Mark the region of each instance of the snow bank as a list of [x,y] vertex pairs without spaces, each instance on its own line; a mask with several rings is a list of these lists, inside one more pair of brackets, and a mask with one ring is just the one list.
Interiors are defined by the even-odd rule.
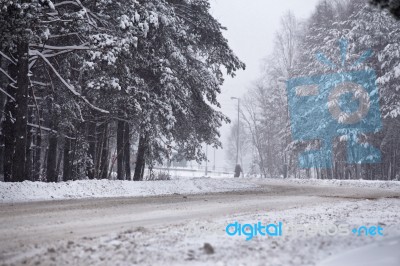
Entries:
[[393,191],[398,191],[400,196],[400,182],[396,181],[377,181],[355,180],[328,180],[306,179],[271,179],[241,178],[237,179],[216,177],[212,178],[183,178],[164,181],[144,181],[138,182],[110,180],[89,180],[73,181],[57,183],[32,182],[28,181],[13,183],[0,182],[0,203],[29,201],[40,200],[53,200],[108,197],[125,197],[148,196],[179,194],[191,194],[233,191],[257,188],[261,186],[276,185],[296,185],[317,186],[350,187],[359,188],[382,189]]
[[340,180],[334,179],[330,180],[312,179],[294,179],[290,178],[288,179],[267,179],[266,178],[267,182],[272,182],[276,184],[309,185],[314,186],[332,186],[361,188],[380,189],[392,190],[400,192],[400,181],[393,181],[371,180]]
[[0,202],[15,202],[39,200],[56,200],[86,198],[113,197],[124,197],[147,196],[178,194],[190,194],[232,191],[248,189],[259,187],[255,183],[251,183],[244,179],[226,179],[195,178],[191,179],[179,179],[164,181],[142,181],[138,182],[128,181],[104,180],[86,180],[55,183],[34,182],[28,181],[13,183],[0,182]]

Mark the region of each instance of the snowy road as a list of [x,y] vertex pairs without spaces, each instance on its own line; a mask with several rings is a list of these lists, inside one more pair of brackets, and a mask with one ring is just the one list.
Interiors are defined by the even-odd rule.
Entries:
[[[217,256],[218,251],[210,257],[200,255],[196,260],[196,250],[179,247],[174,251],[173,247],[178,239],[192,243],[184,245],[201,245],[211,236],[217,247],[220,240],[226,236],[207,234],[196,229],[203,228],[209,233],[213,231],[223,232],[224,226],[235,218],[253,219],[266,214],[280,213],[284,219],[286,213],[293,219],[299,219],[292,213],[303,210],[321,212],[320,207],[345,209],[355,204],[362,207],[366,200],[395,208],[392,212],[396,212],[400,207],[399,191],[376,189],[297,185],[282,185],[258,181],[259,188],[246,191],[190,195],[178,195],[147,197],[95,199],[54,201],[8,204],[0,204],[0,262],[7,264],[35,264],[37,261],[46,264],[64,263],[73,257],[76,263],[102,262],[106,265],[111,262],[118,262],[122,265],[134,263],[155,264],[156,256],[151,259],[144,255],[154,249],[159,251],[161,247],[152,241],[171,245],[168,253],[172,254],[169,263],[174,264],[184,263],[188,260],[206,263],[210,258],[214,262],[223,262],[230,261]],[[106,249],[119,242],[116,249],[99,252],[104,245]],[[131,248],[140,253],[130,259]],[[253,243],[256,250],[260,240],[256,239]],[[235,242],[242,243],[244,239],[231,239]],[[189,241],[190,238],[196,239],[195,243]],[[184,254],[179,258],[182,248]]]

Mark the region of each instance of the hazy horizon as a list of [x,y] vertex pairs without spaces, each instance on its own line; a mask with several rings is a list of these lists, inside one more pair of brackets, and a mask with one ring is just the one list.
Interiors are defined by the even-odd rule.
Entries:
[[[246,65],[246,70],[237,72],[236,78],[231,78],[227,77],[222,88],[222,92],[218,98],[222,106],[221,111],[233,121],[237,120],[237,102],[232,100],[231,97],[242,97],[251,85],[261,74],[262,60],[272,52],[273,46],[273,38],[280,25],[280,20],[283,14],[290,10],[298,18],[305,19],[311,14],[315,7],[318,0],[307,0],[303,1],[291,0],[285,0],[278,3],[269,2],[261,0],[246,1],[238,0],[211,0],[211,13],[223,26],[227,27],[227,31],[223,32],[230,46],[236,54]],[[226,151],[219,149],[216,153],[216,166],[221,167],[225,166],[226,160]],[[221,140],[225,149],[231,124],[226,124],[221,129]],[[212,153],[208,158],[212,165],[214,159]]]

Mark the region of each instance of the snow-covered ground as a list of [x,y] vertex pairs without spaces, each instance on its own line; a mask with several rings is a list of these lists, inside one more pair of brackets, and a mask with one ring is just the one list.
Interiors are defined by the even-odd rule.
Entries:
[[92,180],[74,181],[55,183],[33,182],[27,181],[15,183],[10,183],[0,182],[0,202],[17,202],[41,200],[53,200],[110,197],[126,197],[151,196],[176,194],[187,194],[210,193],[253,189],[257,188],[260,184],[265,185],[271,184],[276,185],[299,185],[324,186],[382,189],[400,192],[400,182],[396,181],[377,181],[355,180],[328,180],[306,179],[272,179],[222,178],[218,176],[211,178],[181,178],[163,181],[144,181],[138,182],[110,180]]
[[332,256],[320,263],[319,266],[334,266],[338,265],[343,266],[374,266],[378,265],[385,266],[396,266],[400,265],[400,255],[398,251],[400,250],[400,236],[396,237],[381,241],[358,248],[350,250],[338,255]]
[[[99,199],[91,201],[81,200],[71,203],[67,201],[12,204],[5,204],[0,218],[4,223],[3,247],[8,247],[8,251],[0,254],[0,264],[9,265],[205,265],[306,265],[329,266],[335,265],[348,266],[363,265],[400,266],[400,252],[393,252],[400,244],[400,183],[393,181],[368,181],[249,179],[182,178],[168,181],[155,181],[141,182],[100,180],[59,183],[0,183],[0,196],[3,203],[19,201],[65,199],[75,198],[79,199],[105,197],[138,197],[160,195],[172,195],[166,197],[136,198],[139,203],[132,203],[128,200],[114,200],[103,202]],[[245,236],[228,236],[225,230],[228,225],[237,221],[241,224],[270,223],[282,223],[282,235],[274,237],[257,235],[247,242]],[[363,230],[359,235],[351,231],[362,226],[382,228],[383,235],[366,235]],[[201,195],[205,192],[239,191],[235,193]],[[10,249],[15,243],[21,246]],[[348,230],[343,234],[343,227]]]
[[[270,212],[262,211],[255,213],[247,213],[231,215],[218,219],[211,219],[207,218],[157,227],[146,226],[133,228],[117,233],[97,238],[86,237],[77,241],[60,241],[51,245],[37,246],[14,260],[9,261],[9,264],[46,265],[222,265],[263,265],[280,266],[317,265],[328,258],[371,243],[384,243],[395,237],[400,237],[400,205],[398,199],[383,199],[374,201],[368,200],[351,201],[339,203],[325,203],[318,206],[306,207]],[[322,228],[327,228],[333,224],[347,224],[351,226],[359,226],[364,224],[384,226],[384,236],[357,236],[353,234],[344,236],[314,235],[295,235],[285,234],[285,226],[300,226],[304,227],[318,225]],[[247,242],[243,236],[228,236],[225,232],[226,225],[234,221],[238,221],[242,223],[271,222],[281,221],[284,225],[284,234],[280,237],[255,237]],[[391,258],[392,264],[371,264],[379,266],[398,266],[398,252],[386,254],[386,261]],[[358,264],[330,264],[324,262],[320,265],[360,265]],[[380,256],[379,252],[374,251],[376,256]],[[352,261],[358,261],[353,255]]]
[[16,183],[10,183],[0,182],[0,202],[16,202],[40,200],[57,200],[68,199],[91,198],[114,197],[126,197],[151,196],[177,194],[190,194],[220,192],[233,191],[256,188],[258,185],[253,182],[249,182],[244,179],[236,179],[230,178],[222,179],[200,178],[184,178],[162,181],[142,181],[138,182],[128,181],[106,180],[88,180],[53,183],[35,182],[27,181]]
[[400,191],[400,181],[394,181],[372,180],[346,180],[330,179],[326,180],[316,179],[296,179],[291,178],[287,179],[270,179],[268,180],[277,184],[281,183],[282,185],[293,184],[307,185],[328,186],[350,187],[357,188],[367,188],[380,189]]

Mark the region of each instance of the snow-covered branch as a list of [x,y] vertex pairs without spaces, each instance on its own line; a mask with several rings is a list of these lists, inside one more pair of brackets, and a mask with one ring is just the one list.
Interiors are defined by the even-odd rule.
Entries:
[[32,84],[40,86],[50,86],[51,84],[50,83],[46,83],[37,81],[32,81]]
[[15,101],[15,98],[9,94],[2,88],[0,86],[0,92],[1,92],[14,101]]
[[16,62],[2,52],[0,50],[0,55],[6,59],[13,64],[16,65]]
[[43,49],[56,50],[86,50],[90,49],[90,47],[86,45],[88,45],[88,43],[84,43],[80,45],[64,46],[58,46],[46,45],[34,44],[30,44],[30,47],[43,48]]
[[77,32],[74,32],[70,33],[62,34],[56,35],[56,34],[49,36],[49,39],[61,38],[71,36],[75,36],[79,37],[79,34]]
[[65,1],[57,3],[56,4],[55,2],[54,7],[59,7],[65,5],[74,5],[79,7],[79,4],[75,1]]
[[58,19],[49,20],[45,21],[41,20],[43,21],[40,21],[40,23],[49,24],[47,23],[60,22],[73,22],[73,20],[69,20],[61,19],[58,18]]
[[54,67],[43,54],[36,50],[30,50],[29,53],[31,55],[36,55],[40,57],[52,70],[53,72],[65,86],[69,89],[72,94],[78,97],[82,100],[91,108],[102,113],[106,113],[108,114],[109,112],[100,108],[97,107],[92,104],[83,96],[76,91],[73,86],[72,86],[65,81]]
[[13,82],[16,83],[16,81],[4,70],[0,67],[0,72],[1,72],[9,79]]

